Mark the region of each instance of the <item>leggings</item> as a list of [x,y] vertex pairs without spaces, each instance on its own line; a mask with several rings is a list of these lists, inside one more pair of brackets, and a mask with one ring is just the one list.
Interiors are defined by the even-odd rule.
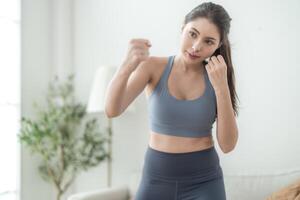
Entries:
[[135,196],[133,200],[226,200],[226,196],[222,169],[219,163],[219,158],[214,146],[207,149],[197,151],[180,153],[172,153],[159,151],[152,148],[148,145],[145,155],[141,179]]

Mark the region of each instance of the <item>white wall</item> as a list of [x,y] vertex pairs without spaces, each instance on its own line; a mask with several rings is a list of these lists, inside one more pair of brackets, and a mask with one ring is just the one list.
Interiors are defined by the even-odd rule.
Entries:
[[[50,30],[49,27],[49,3],[45,0],[36,1],[32,0],[27,0],[22,2],[21,9],[21,61],[22,65],[21,74],[21,116],[33,117],[33,101],[41,101],[47,86],[51,64],[50,44],[49,35]],[[21,168],[21,192],[20,190],[21,200],[25,200],[40,199],[42,196],[51,199],[51,188],[48,184],[41,180],[37,172],[37,168],[39,161],[37,157],[31,156],[27,148],[21,148],[21,163],[20,161]]]
[[[237,92],[241,101],[240,115],[237,120],[239,128],[239,140],[235,150],[228,154],[224,154],[220,151],[215,135],[215,126],[213,130],[216,147],[219,153],[224,174],[261,174],[274,173],[299,169],[300,164],[299,147],[297,143],[300,138],[298,126],[299,112],[299,80],[297,76],[300,72],[298,65],[298,52],[300,28],[297,22],[300,5],[299,1],[293,0],[285,1],[256,1],[213,1],[223,5],[233,19],[230,37],[232,45],[232,51],[237,83]],[[60,57],[58,62],[68,62],[72,68],[64,71],[64,67],[50,66],[55,57],[51,56],[54,50],[50,43],[59,41],[48,39],[50,35],[58,29],[50,30],[52,20],[47,1],[40,1],[26,0],[28,7],[24,7],[27,18],[24,46],[23,77],[24,91],[30,91],[23,94],[25,108],[24,112],[31,112],[30,102],[44,91],[44,80],[49,79],[48,70],[57,71],[62,70],[62,75],[73,70],[76,74],[76,93],[80,101],[87,103],[94,73],[99,65],[120,65],[125,55],[130,38],[137,37],[149,38],[152,43],[151,55],[160,56],[166,56],[176,54],[179,48],[180,25],[186,13],[199,4],[199,1],[175,1],[167,0],[163,1],[113,0],[75,0],[70,3],[71,20],[66,14],[61,17],[70,20],[72,25],[61,32],[61,39],[64,34],[70,35],[72,41],[64,45],[67,61]],[[137,107],[137,113],[125,113],[113,121],[114,138],[113,155],[113,185],[118,185],[127,182],[131,172],[141,169],[144,153],[149,138],[146,102],[144,93],[135,100]],[[106,186],[106,164],[104,163],[98,167],[80,175],[73,186],[71,191],[78,192],[91,190]],[[32,195],[31,199],[37,199],[43,192],[33,195],[38,179],[30,185],[25,185],[31,176],[37,176],[30,167],[35,167],[31,163],[25,164],[28,157],[24,156],[24,199]],[[41,190],[47,191],[47,188],[40,184]],[[39,74],[32,74],[36,69]],[[59,44],[56,48],[60,50]]]
[[[72,36],[71,29],[72,5],[70,0],[23,0],[21,3],[21,76],[21,115],[27,117],[35,117],[36,113],[33,106],[34,101],[40,104],[44,104],[45,96],[47,89],[49,80],[53,78],[55,74],[63,77],[70,72],[72,72]],[[22,147],[20,154],[20,180],[20,199],[23,200],[51,200],[55,198],[55,190],[53,186],[43,181],[38,173],[38,168],[40,161],[38,156],[32,156],[26,148]],[[71,188],[69,192],[73,192]]]
[[236,150],[231,154],[222,156],[224,168],[226,172],[252,173],[268,173],[295,170],[300,168],[299,143],[300,138],[298,124],[300,107],[299,102],[300,97],[299,92],[299,80],[296,75],[300,72],[298,59],[299,53],[298,48],[300,44],[300,40],[298,36],[300,32],[300,26],[298,22],[300,3],[299,1],[291,0],[285,1],[266,1],[235,1],[228,5],[229,10],[232,14],[233,20],[233,32],[232,36],[233,48],[233,57],[237,74],[238,92],[240,95],[242,103],[241,115],[238,119],[240,131],[240,139]]

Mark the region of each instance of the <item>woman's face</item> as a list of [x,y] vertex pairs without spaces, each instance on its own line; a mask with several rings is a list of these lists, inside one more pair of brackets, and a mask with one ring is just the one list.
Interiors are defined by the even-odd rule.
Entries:
[[[188,23],[182,28],[181,41],[181,52],[185,61],[188,63],[200,63],[211,56],[219,46],[220,42],[220,35],[217,27],[212,23],[205,18],[198,18]],[[190,55],[194,55],[196,57],[190,57]]]

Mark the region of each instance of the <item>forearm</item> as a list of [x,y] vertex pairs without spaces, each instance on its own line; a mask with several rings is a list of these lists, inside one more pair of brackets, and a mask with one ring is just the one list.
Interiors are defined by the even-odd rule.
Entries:
[[108,86],[106,96],[105,105],[105,109],[108,116],[116,116],[121,111],[122,107],[122,102],[125,95],[128,80],[130,76],[131,72],[128,68],[121,66],[115,74],[110,83]]
[[217,123],[217,139],[220,146],[220,147],[224,153],[228,153],[228,152],[233,150],[237,142],[238,136],[238,130],[236,120],[234,115],[234,111],[232,106],[229,88],[228,87],[215,91],[217,102],[217,108],[218,112]]

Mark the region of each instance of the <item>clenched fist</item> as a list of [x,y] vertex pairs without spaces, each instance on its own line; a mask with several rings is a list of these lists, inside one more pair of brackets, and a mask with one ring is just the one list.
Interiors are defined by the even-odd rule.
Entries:
[[147,60],[149,57],[149,49],[151,46],[151,44],[149,40],[145,39],[131,39],[129,43],[129,45],[127,53],[124,61],[122,66],[129,68],[130,68],[130,71],[134,71],[141,62]]

